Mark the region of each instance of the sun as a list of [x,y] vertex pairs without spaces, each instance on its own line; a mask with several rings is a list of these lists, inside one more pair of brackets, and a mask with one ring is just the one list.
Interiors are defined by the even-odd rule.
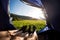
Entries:
[[40,9],[38,8],[33,7],[33,9],[32,9],[25,15],[28,16],[39,19],[44,18],[45,18],[44,15],[44,13],[40,7]]

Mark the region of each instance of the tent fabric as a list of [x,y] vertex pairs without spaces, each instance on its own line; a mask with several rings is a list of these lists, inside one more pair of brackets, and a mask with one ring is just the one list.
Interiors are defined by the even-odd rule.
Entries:
[[40,0],[19,0],[26,4],[32,6],[40,8],[42,7],[42,4]]
[[11,25],[9,21],[8,8],[8,0],[0,0],[0,31],[5,31],[10,30],[14,30],[15,28],[12,24]]

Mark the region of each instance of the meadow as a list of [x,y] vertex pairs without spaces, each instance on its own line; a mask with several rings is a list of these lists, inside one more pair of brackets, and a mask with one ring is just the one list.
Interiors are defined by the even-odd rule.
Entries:
[[26,26],[32,25],[36,26],[37,30],[38,31],[44,28],[46,24],[46,21],[44,20],[20,20],[18,21],[14,21],[12,22],[14,26],[18,29],[19,29],[24,25],[28,25]]

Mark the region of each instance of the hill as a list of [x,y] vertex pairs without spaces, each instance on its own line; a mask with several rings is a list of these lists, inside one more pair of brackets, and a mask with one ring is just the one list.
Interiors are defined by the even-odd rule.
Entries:
[[18,15],[11,13],[10,14],[12,18],[13,16],[13,20],[36,20],[38,19],[34,18],[27,16]]

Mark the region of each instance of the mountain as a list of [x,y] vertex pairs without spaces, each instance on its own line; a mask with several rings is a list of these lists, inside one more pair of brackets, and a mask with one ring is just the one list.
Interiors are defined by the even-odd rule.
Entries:
[[13,20],[36,20],[38,19],[34,18],[27,16],[18,15],[11,13],[10,12],[10,16],[13,17]]

